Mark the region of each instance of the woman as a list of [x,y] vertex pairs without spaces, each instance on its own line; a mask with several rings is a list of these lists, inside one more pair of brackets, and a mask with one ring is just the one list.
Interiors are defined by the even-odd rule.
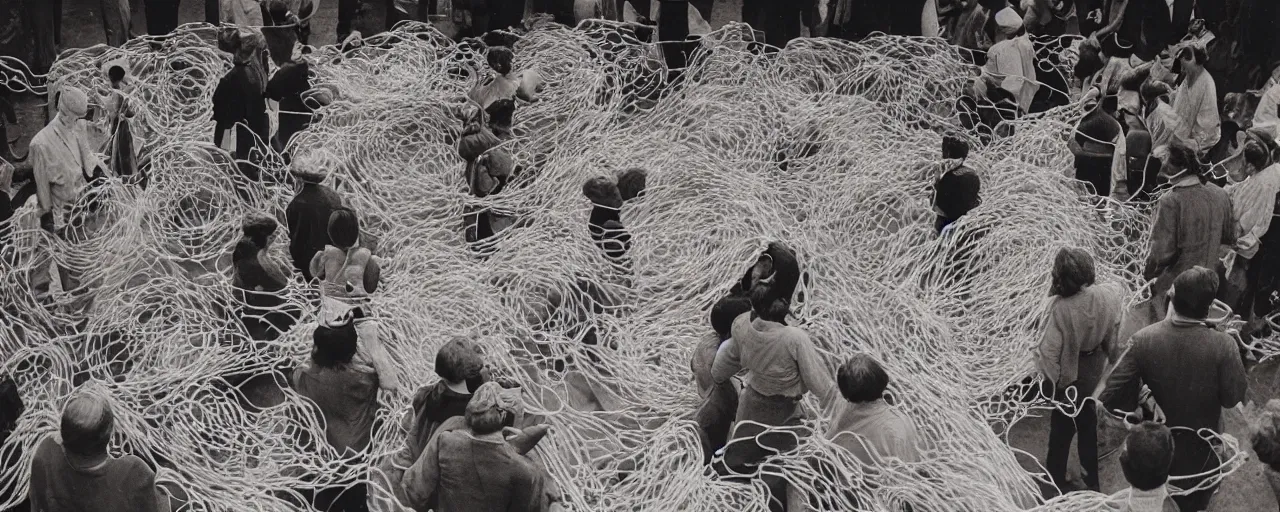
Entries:
[[[1085,400],[1099,384],[1106,361],[1113,359],[1122,311],[1122,289],[1116,284],[1095,285],[1094,261],[1090,254],[1078,248],[1062,248],[1057,254],[1052,272],[1050,293],[1054,296],[1050,304],[1046,329],[1036,353],[1037,365],[1047,384],[1052,385],[1052,399],[1060,403],[1053,409],[1046,466],[1053,481],[1061,489],[1065,489],[1068,454],[1073,437],[1079,434],[1078,450],[1081,463],[1085,471],[1084,480],[1089,489],[1099,491],[1097,428],[1094,402]],[[1063,410],[1075,413],[1073,417]]]
[[109,125],[109,154],[111,171],[117,176],[133,176],[138,170],[137,160],[141,144],[132,128],[132,120],[136,115],[127,96],[132,92],[133,84],[125,69],[126,63],[122,61],[108,63],[106,69],[111,88],[111,92],[104,104]]
[[278,309],[286,303],[278,293],[287,287],[289,274],[268,254],[279,223],[273,218],[264,214],[247,218],[243,225],[243,238],[237,243],[232,256],[234,269],[232,283],[236,289],[239,300],[247,305],[242,314],[242,321],[254,339],[266,341],[274,340],[292,327],[297,318]]
[[1116,153],[1123,141],[1124,134],[1121,125],[1115,118],[1117,99],[1115,95],[1106,95],[1094,109],[1082,119],[1077,127],[1071,147],[1075,157],[1075,178],[1091,185],[1095,194],[1102,197],[1110,196],[1115,175]]
[[[314,346],[308,363],[294,371],[292,381],[293,387],[299,394],[314,403],[324,423],[326,440],[347,464],[348,468],[361,466],[377,424],[379,376],[375,371],[358,367],[352,362],[357,350],[357,335],[353,325],[347,324],[317,327],[313,335]],[[367,489],[363,482],[320,490],[316,497],[316,507],[321,510],[368,511],[366,503]]]
[[[1271,229],[1275,214],[1280,213],[1280,200],[1276,197],[1280,190],[1280,166],[1277,162],[1280,150],[1273,138],[1264,130],[1252,129],[1247,131],[1244,152],[1245,160],[1252,172],[1247,178],[1226,188],[1232,207],[1238,238],[1233,248],[1236,254],[1234,266],[1244,269],[1244,286],[1235,305],[1235,311],[1246,320],[1253,314],[1258,315],[1249,326],[1259,325],[1262,317],[1271,312],[1269,297],[1274,286],[1266,286],[1260,301],[1254,306],[1263,283],[1274,282],[1276,265],[1280,263],[1280,236]],[[1241,334],[1249,335],[1252,328]]]
[[501,386],[492,382],[481,385],[465,408],[465,428],[444,430],[431,439],[422,454],[406,473],[400,491],[404,501],[417,510],[433,509],[437,512],[532,512],[545,510],[547,503],[543,472],[521,453],[529,448],[518,448],[504,438],[504,427],[510,424],[515,412],[513,402],[502,397]]
[[379,337],[378,324],[372,317],[370,294],[376,291],[380,281],[380,263],[368,249],[359,246],[360,234],[359,220],[350,209],[338,209],[330,216],[328,232],[331,245],[313,257],[310,267],[312,275],[320,279],[321,303],[319,319],[322,325],[342,322],[348,316],[354,319],[359,336],[359,345],[354,364],[377,371],[382,387],[388,391],[396,391],[398,384],[398,372]]
[[703,447],[704,464],[710,463],[714,453],[725,446],[738,404],[738,384],[732,381],[717,385],[712,378],[712,371],[715,358],[721,347],[731,339],[731,330],[735,319],[751,310],[750,300],[743,297],[727,296],[718,301],[710,312],[710,319],[714,332],[695,349],[691,362],[691,368],[699,395],[704,401],[695,414],[700,428],[699,436]]
[[257,182],[260,175],[257,167],[249,162],[251,149],[269,141],[270,135],[269,119],[266,108],[265,93],[267,82],[265,56],[265,41],[261,35],[255,32],[234,32],[229,42],[232,47],[234,66],[220,81],[213,95],[213,119],[215,123],[214,144],[225,148],[224,139],[229,130],[235,129],[234,153],[239,169],[248,178]]

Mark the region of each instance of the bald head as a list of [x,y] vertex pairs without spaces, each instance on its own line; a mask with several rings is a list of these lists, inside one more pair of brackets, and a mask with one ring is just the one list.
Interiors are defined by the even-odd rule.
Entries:
[[109,403],[103,398],[91,395],[79,395],[70,399],[64,409],[61,422],[61,434],[64,448],[71,454],[89,456],[105,453],[114,425],[114,417]]

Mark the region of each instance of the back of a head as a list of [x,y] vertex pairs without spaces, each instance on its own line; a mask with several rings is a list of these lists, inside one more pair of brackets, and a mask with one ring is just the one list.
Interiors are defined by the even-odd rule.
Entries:
[[1201,174],[1201,165],[1193,149],[1180,142],[1174,142],[1168,146],[1168,156],[1162,169],[1161,174],[1167,177],[1172,177],[1176,175],[1182,175],[1186,173],[1197,175]]
[[504,74],[510,72],[513,67],[514,54],[510,48],[503,46],[488,47],[486,59],[489,66],[496,71]]
[[501,386],[495,382],[489,382],[480,386],[473,394],[465,409],[465,419],[468,426],[475,434],[483,435],[498,432],[504,427],[506,406],[501,395]]
[[942,141],[942,157],[945,159],[966,159],[969,154],[970,150],[969,144],[962,139],[951,135],[945,135]]
[[62,444],[68,453],[83,456],[93,456],[105,453],[114,427],[114,417],[109,403],[104,399],[93,395],[81,394],[70,399],[64,408],[61,420],[61,430]]
[[872,357],[865,353],[855,353],[841,365],[837,371],[837,385],[843,397],[847,400],[854,403],[863,403],[875,401],[883,398],[889,382],[889,377],[881,365]]
[[714,305],[710,313],[710,320],[713,328],[722,340],[727,339],[731,334],[732,324],[739,316],[752,310],[751,300],[743,297],[726,296]]
[[1275,162],[1277,147],[1276,143],[1271,134],[1264,130],[1254,128],[1247,131],[1247,137],[1244,149],[1245,161],[1255,168],[1260,170],[1271,165]]
[[595,204],[598,205],[616,209],[621,207],[622,203],[622,197],[617,185],[613,180],[608,177],[602,176],[597,176],[586,181],[583,186],[583,194]]
[[1127,482],[1134,488],[1143,491],[1150,491],[1164,486],[1168,480],[1173,456],[1174,444],[1169,428],[1164,425],[1146,421],[1130,430],[1124,442],[1124,448],[1120,455],[1120,465]]
[[278,228],[278,221],[273,217],[263,214],[249,216],[242,224],[242,231],[245,237],[249,238],[259,245],[265,246],[267,238],[274,234]]
[[1096,279],[1094,261],[1091,255],[1082,249],[1071,247],[1063,247],[1056,255],[1051,276],[1051,294],[1066,298],[1073,296],[1086,286],[1093,285]]
[[1219,278],[1215,271],[1200,266],[1196,266],[1185,271],[1175,278],[1173,285],[1172,303],[1175,311],[1180,315],[1194,319],[1203,319],[1207,316],[1215,299],[1219,284]]
[[1252,435],[1252,446],[1260,462],[1266,465],[1274,471],[1280,471],[1280,399],[1272,399],[1267,404]]
[[647,171],[641,168],[630,168],[620,173],[617,177],[617,185],[623,201],[628,201],[641,196],[645,192],[647,181]]
[[1170,95],[1172,91],[1166,83],[1150,80],[1142,84],[1140,91],[1143,101],[1149,104],[1154,102],[1159,98]]
[[328,234],[332,245],[342,249],[348,249],[355,246],[358,243],[360,231],[359,221],[354,211],[344,208],[333,211],[330,217],[328,224]]
[[112,65],[108,70],[108,77],[112,84],[117,83],[124,79],[125,75],[125,71],[122,66],[116,65]]
[[480,375],[484,362],[478,346],[466,338],[455,338],[444,345],[438,350],[435,361],[435,373],[446,382],[457,383],[476,378]]
[[783,323],[789,312],[789,298],[783,297],[775,283],[757,282],[750,291],[750,297],[752,310],[758,317],[771,322]]
[[311,359],[314,364],[323,368],[336,368],[350,363],[357,351],[357,334],[353,323],[329,326],[323,325],[318,326],[313,333],[313,349],[311,355]]

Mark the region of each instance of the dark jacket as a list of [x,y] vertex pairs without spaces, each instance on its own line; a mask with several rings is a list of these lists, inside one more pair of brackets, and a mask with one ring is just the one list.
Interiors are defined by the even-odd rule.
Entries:
[[323,184],[304,182],[302,189],[292,200],[286,210],[286,218],[290,239],[290,254],[296,269],[302,273],[308,282],[313,278],[310,272],[310,263],[315,254],[329,244],[328,224],[331,214],[342,206],[342,199],[337,192]]

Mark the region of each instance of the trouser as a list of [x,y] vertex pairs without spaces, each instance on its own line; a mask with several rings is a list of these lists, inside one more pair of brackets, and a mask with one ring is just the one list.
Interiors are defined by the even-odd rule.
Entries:
[[[729,443],[725,449],[724,457],[725,465],[730,469],[738,471],[745,467],[758,463],[768,456],[773,454],[788,452],[798,445],[798,433],[788,428],[801,425],[798,407],[799,399],[785,396],[765,396],[746,385],[739,397],[738,409]],[[768,427],[774,427],[780,429],[769,433],[763,434]]]
[[490,9],[489,22],[489,30],[508,30],[512,28],[521,26],[523,19],[525,8],[525,0],[489,0]]
[[147,30],[150,35],[163,35],[171,33],[178,25],[179,0],[145,0],[144,4],[147,22]]
[[1108,13],[1102,11],[1104,6],[1102,0],[1076,0],[1076,10],[1080,34],[1087,37],[1092,35],[1106,25]]
[[119,47],[129,40],[131,36],[130,31],[131,22],[128,2],[120,0],[102,0],[101,5],[103,22],[106,35],[106,41],[109,46]]
[[353,29],[352,25],[361,5],[361,0],[338,0],[338,16],[336,30],[337,41],[340,43],[346,39],[351,33]]
[[204,4],[205,8],[205,22],[215,26],[220,24],[220,0],[205,0]]
[[[1220,468],[1220,462],[1216,452],[1210,443],[1200,438],[1197,433],[1184,429],[1174,429],[1172,433],[1174,444],[1174,454],[1170,472],[1172,484],[1184,489],[1194,487],[1202,481],[1215,477]],[[1208,505],[1217,489],[1217,485],[1183,496],[1173,496],[1181,512],[1197,512],[1207,510]],[[1207,474],[1194,478],[1177,478],[1181,476],[1193,475],[1201,473]]]
[[1111,171],[1112,157],[1084,156],[1075,156],[1075,179],[1089,183],[1093,186],[1095,194],[1104,197],[1110,196],[1111,190]]
[[[1073,418],[1055,407],[1051,416],[1046,467],[1054,483],[1059,489],[1063,489],[1066,483],[1066,474],[1071,442],[1078,435],[1078,453],[1081,464],[1085,472],[1083,479],[1090,490],[1099,491],[1097,425],[1097,417],[1094,400],[1086,400],[1087,392],[1080,390],[1074,383],[1066,388],[1075,390],[1075,399],[1070,402],[1071,408],[1079,413]],[[1067,390],[1058,390],[1054,399],[1063,401],[1067,399]]]
[[33,72],[40,74],[47,73],[50,67],[56,58],[61,40],[60,34],[62,11],[62,0],[25,0],[24,14],[31,27],[31,33],[34,37],[34,59],[31,66]]
[[1173,5],[1172,14],[1172,27],[1171,36],[1168,43],[1172,44],[1177,42],[1187,35],[1196,2],[1195,0],[1175,0]]
[[700,438],[703,448],[704,464],[709,464],[713,457],[714,453],[725,446],[731,429],[738,405],[738,392],[731,381],[720,385],[713,386],[709,395],[696,413],[695,417],[699,427]]

